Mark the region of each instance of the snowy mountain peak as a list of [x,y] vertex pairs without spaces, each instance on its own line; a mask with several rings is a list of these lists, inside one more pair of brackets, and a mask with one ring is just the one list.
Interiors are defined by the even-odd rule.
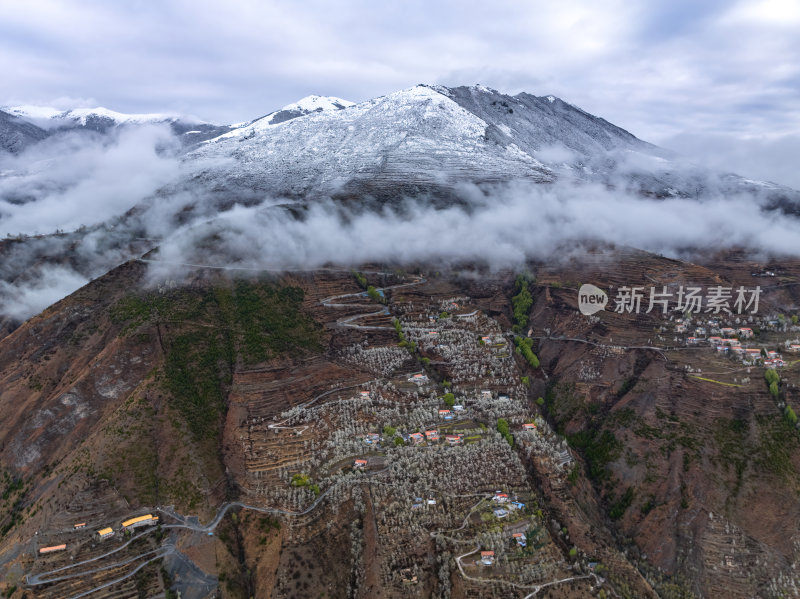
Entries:
[[61,114],[63,111],[55,108],[43,106],[31,105],[23,105],[21,106],[6,107],[2,108],[3,111],[18,117],[29,119],[47,119],[54,118]]
[[342,109],[354,105],[354,103],[343,99],[331,96],[327,96],[309,95],[296,102],[284,106],[281,111],[298,111],[311,112]]
[[497,94],[501,93],[494,89],[484,85],[480,84],[474,84],[471,89],[482,92],[492,94]]
[[117,124],[136,124],[170,122],[180,119],[177,115],[161,114],[156,113],[146,114],[127,114],[114,111],[101,107],[94,108],[79,108],[66,111],[54,118],[70,119],[75,120],[86,126],[87,120],[94,118],[99,118],[112,120]]
[[356,105],[354,103],[337,97],[327,96],[309,95],[293,103],[287,105],[278,110],[249,122],[239,123],[231,126],[234,131],[242,131],[256,125],[257,127],[272,126],[303,116],[316,113],[336,111]]
[[61,110],[47,106],[24,105],[4,108],[4,111],[19,117],[29,119],[47,119],[55,121],[72,121],[81,125],[86,125],[88,120],[95,119],[106,119],[112,121],[116,124],[131,123],[142,124],[147,123],[172,122],[179,119],[178,115],[160,114],[127,114],[118,112],[102,107]]

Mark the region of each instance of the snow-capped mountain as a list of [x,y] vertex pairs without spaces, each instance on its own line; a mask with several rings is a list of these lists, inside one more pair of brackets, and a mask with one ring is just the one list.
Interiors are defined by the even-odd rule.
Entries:
[[510,96],[484,86],[454,87],[420,85],[356,104],[335,99],[312,96],[259,119],[232,127],[229,131],[190,150],[183,159],[194,183],[229,195],[270,193],[299,198],[314,194],[395,196],[399,193],[440,192],[465,181],[482,184],[519,180],[547,183],[562,179],[601,183],[656,197],[694,197],[705,191],[728,193],[772,190],[784,194],[780,186],[752,182],[733,175],[713,174],[694,166],[612,124],[553,96],[537,97],[527,93]]
[[561,179],[595,182],[658,197],[696,197],[713,186],[716,192],[788,192],[779,186],[748,181],[732,175],[709,174],[706,170],[683,163],[669,153],[596,116],[553,96],[539,97],[526,93],[510,96],[484,86],[454,87],[420,85],[356,104],[336,97],[309,96],[249,122],[223,126],[202,123],[169,114],[125,114],[102,108],[78,108],[65,111],[35,106],[9,107],[14,128],[26,122],[39,127],[28,131],[25,143],[35,142],[48,132],[87,130],[104,133],[120,128],[154,124],[168,125],[185,146],[181,171],[163,194],[188,189],[197,194],[213,194],[228,203],[271,195],[304,198],[324,195],[383,198],[419,193],[448,194],[461,182],[483,184],[522,180],[545,184]]
[[37,121],[44,126],[61,128],[82,127],[102,131],[114,126],[136,124],[172,123],[180,119],[177,115],[161,114],[127,114],[114,111],[103,107],[89,108],[78,108],[61,111],[52,107],[25,105],[8,107],[4,109],[9,113],[27,120]]
[[118,127],[126,127],[148,125],[168,125],[176,135],[180,136],[184,145],[189,145],[215,137],[230,130],[229,126],[220,126],[185,118],[178,115],[157,113],[133,114],[122,113],[102,107],[61,110],[46,106],[22,105],[8,107],[3,109],[8,113],[42,129],[51,132],[82,130],[106,133]]
[[276,125],[289,120],[312,113],[318,112],[339,110],[354,105],[353,102],[330,96],[322,96],[310,95],[296,102],[287,105],[278,110],[259,118],[249,122],[232,125],[232,129],[254,124],[252,123],[259,122],[263,125]]
[[530,150],[519,145],[499,129],[455,101],[450,90],[421,85],[357,104],[311,111],[288,120],[273,118],[296,107],[304,108],[315,105],[304,101],[235,129],[203,144],[185,157],[185,163],[203,165],[211,163],[226,165],[202,170],[203,180],[213,179],[228,186],[300,196],[307,193],[354,192],[358,189],[370,189],[424,186],[445,186],[466,180],[489,181],[524,178],[542,182],[551,181],[554,174]]

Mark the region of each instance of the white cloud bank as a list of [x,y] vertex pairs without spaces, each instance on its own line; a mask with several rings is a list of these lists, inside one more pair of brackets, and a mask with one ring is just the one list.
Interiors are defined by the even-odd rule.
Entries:
[[132,128],[121,128],[105,137],[84,132],[69,132],[48,138],[17,156],[0,151],[0,236],[23,234],[47,234],[59,229],[68,231],[102,222],[121,214],[176,176],[178,162],[166,151],[176,143],[167,126],[147,126]]
[[596,186],[564,184],[551,185],[509,185],[488,196],[474,187],[461,188],[468,205],[438,209],[410,199],[396,209],[385,208],[380,212],[355,212],[329,201],[310,207],[301,220],[280,207],[235,207],[212,220],[195,222],[181,228],[162,243],[158,257],[164,263],[153,265],[154,277],[170,276],[180,263],[247,268],[294,269],[315,268],[326,264],[355,265],[365,262],[484,262],[493,268],[518,267],[527,258],[557,259],[566,253],[579,255],[586,243],[599,242],[635,247],[674,256],[688,250],[742,246],[758,252],[800,255],[800,238],[797,234],[798,220],[776,212],[763,212],[754,197],[652,200]]

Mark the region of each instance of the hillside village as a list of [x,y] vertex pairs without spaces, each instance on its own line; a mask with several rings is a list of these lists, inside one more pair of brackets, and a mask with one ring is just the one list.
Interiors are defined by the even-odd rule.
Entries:
[[[27,508],[31,516],[44,509],[37,528],[22,528],[14,583],[5,585],[6,596],[66,597],[206,596],[218,587],[225,598],[268,592],[274,597],[361,596],[410,597],[651,597],[663,574],[634,565],[626,551],[599,533],[586,514],[598,492],[610,523],[646,516],[662,499],[604,485],[616,456],[595,457],[600,440],[586,440],[566,427],[577,414],[593,415],[591,407],[563,414],[578,397],[550,379],[559,368],[552,353],[566,343],[592,351],[568,366],[584,389],[599,379],[602,366],[633,350],[623,327],[599,344],[588,330],[580,337],[557,336],[531,309],[531,288],[552,304],[574,294],[569,287],[517,277],[511,292],[499,285],[482,289],[478,301],[447,280],[429,273],[321,274],[305,290],[304,308],[328,328],[325,354],[238,367],[231,380],[223,459],[234,489],[215,502],[145,503],[129,500],[84,461],[67,461],[53,471],[54,479],[71,490],[68,500],[56,493]],[[652,337],[642,351],[666,356],[674,376],[725,389],[767,389],[788,419],[795,399],[783,374],[774,379],[768,372],[792,370],[799,329],[793,317],[765,316],[738,322],[695,315],[679,315],[649,322]],[[603,325],[599,317],[582,317],[572,310],[553,312],[563,331]],[[748,558],[723,542],[719,551],[725,569],[733,571]],[[644,425],[625,408],[613,417],[641,435]],[[639,388],[626,382],[605,392],[621,398]],[[795,582],[766,576],[759,579],[778,588]],[[320,555],[321,546],[340,546],[342,555]],[[625,450],[624,460],[634,460],[635,443]],[[683,510],[697,501],[681,494]]]
[[[374,584],[402,595],[448,594],[452,575],[479,597],[563,586],[574,592],[597,592],[605,584],[598,558],[578,551],[570,542],[568,530],[544,514],[541,494],[530,484],[527,461],[535,459],[555,484],[564,485],[574,459],[564,439],[555,434],[530,400],[530,378],[538,375],[522,367],[511,335],[463,296],[424,301],[413,287],[426,285],[425,278],[397,284],[390,310],[373,308],[385,295],[362,292],[322,301],[330,313],[359,312],[338,320],[350,340],[335,351],[334,360],[352,369],[363,382],[344,389],[331,380],[327,389],[269,419],[250,411],[238,429],[239,451],[244,462],[241,502],[277,517],[291,539],[304,538],[325,521],[323,514],[347,513],[348,509],[373,514],[374,526],[352,530],[354,585]],[[149,513],[112,520],[104,513],[84,513],[72,505],[72,524],[58,516],[26,543],[31,552],[20,587],[35,589],[39,597],[58,597],[79,591],[129,588],[138,578],[129,568],[128,578],[114,578],[134,564],[140,567],[171,554],[187,535],[216,535],[215,527],[182,517],[169,506],[149,506]],[[276,596],[302,596],[288,567],[275,579]],[[428,550],[435,546],[437,581],[429,579]],[[373,547],[374,556],[365,556],[360,546]]]

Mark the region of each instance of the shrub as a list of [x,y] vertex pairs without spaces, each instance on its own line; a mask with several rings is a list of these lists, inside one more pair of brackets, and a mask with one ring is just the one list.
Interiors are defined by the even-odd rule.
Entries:
[[310,482],[310,479],[308,475],[300,473],[297,473],[292,476],[291,483],[292,486],[299,487],[307,486]]

